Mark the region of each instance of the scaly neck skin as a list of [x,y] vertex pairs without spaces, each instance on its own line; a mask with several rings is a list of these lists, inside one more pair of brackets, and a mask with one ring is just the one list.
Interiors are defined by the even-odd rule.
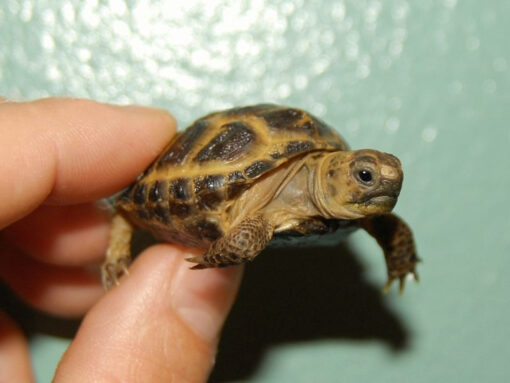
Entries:
[[288,177],[286,182],[281,185],[274,198],[266,209],[266,212],[274,213],[275,212],[287,212],[290,216],[304,218],[320,215],[308,192],[309,167],[304,165],[306,164],[305,158],[294,163],[286,176]]
[[[339,152],[333,152],[331,153],[326,153],[322,156],[317,158],[311,158],[306,164],[310,170],[309,174],[308,185],[309,194],[313,203],[319,212],[321,216],[327,219],[357,219],[364,216],[348,209],[348,205],[340,200],[336,201],[329,192],[325,181],[327,165],[332,158],[339,156]],[[343,189],[345,190],[346,185],[337,185],[337,192],[341,194]],[[341,152],[348,156],[350,152]]]
[[322,175],[325,171],[321,171],[325,164],[326,158],[332,153],[325,153],[324,155],[318,158],[310,158],[306,165],[309,169],[308,188],[310,197],[313,203],[321,216],[325,218],[330,219],[335,218],[333,212],[330,210],[325,202],[326,200],[324,193],[324,186],[322,180]]
[[[268,190],[273,190],[277,184],[268,185],[274,181],[280,182],[280,186],[267,205],[262,207],[265,216],[275,228],[275,232],[290,230],[304,220],[314,217],[322,217],[328,219],[355,219],[363,216],[357,213],[349,211],[342,201],[336,202],[328,192],[326,183],[324,181],[327,162],[334,156],[340,156],[336,153],[311,153],[303,158],[289,165],[288,169],[281,169],[252,187],[247,194],[242,197],[246,199],[240,202],[244,209],[255,201],[258,195],[266,194]],[[338,190],[341,194],[343,185],[338,185]],[[258,202],[254,204],[260,209],[262,204]]]

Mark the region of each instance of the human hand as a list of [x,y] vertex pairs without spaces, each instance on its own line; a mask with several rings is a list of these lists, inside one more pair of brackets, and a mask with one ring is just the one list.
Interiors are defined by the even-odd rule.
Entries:
[[[144,251],[131,266],[129,275],[104,296],[96,266],[101,262],[107,245],[109,225],[109,214],[96,208],[93,202],[125,187],[154,159],[175,132],[175,123],[172,117],[163,111],[137,107],[118,107],[83,100],[49,99],[23,103],[8,102],[0,100],[0,277],[23,299],[37,308],[56,315],[72,317],[88,312],[75,338],[61,360],[53,382],[202,382],[206,380],[213,363],[219,333],[238,289],[242,269],[237,267],[196,271],[189,270],[189,263],[184,261],[195,250],[160,243]],[[0,382],[33,382],[26,340],[14,322],[5,315],[0,315]]]

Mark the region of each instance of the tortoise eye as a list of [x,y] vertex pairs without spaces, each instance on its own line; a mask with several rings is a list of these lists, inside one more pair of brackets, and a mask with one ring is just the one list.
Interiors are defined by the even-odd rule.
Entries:
[[369,184],[373,181],[373,177],[371,172],[369,170],[363,169],[358,172],[358,178],[362,183]]

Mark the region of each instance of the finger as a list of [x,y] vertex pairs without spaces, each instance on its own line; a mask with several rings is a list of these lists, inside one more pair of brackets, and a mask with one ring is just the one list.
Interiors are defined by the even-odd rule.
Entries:
[[127,382],[149,381],[154,382],[204,382],[209,374],[214,358],[219,333],[237,291],[242,270],[239,266],[223,269],[189,270],[190,264],[183,259],[189,256],[183,250],[170,245],[156,245],[143,252],[131,268],[129,275],[122,279],[120,285],[112,289],[87,315],[75,339],[64,356],[56,373],[55,382],[108,382],[112,381]]
[[19,297],[37,309],[56,315],[64,317],[77,317],[83,315],[104,293],[101,285],[98,271],[84,268],[55,266],[41,263],[16,251],[2,242],[2,255],[0,259],[0,276]]
[[107,211],[97,208],[93,203],[67,206],[51,206],[43,205],[23,219],[16,222],[3,230],[2,236],[23,253],[31,256],[44,262],[68,266],[82,266],[94,262],[99,262],[104,256],[109,236],[110,216]]
[[26,340],[21,331],[11,319],[7,317],[4,313],[0,312],[0,382],[13,382],[26,383],[33,382],[34,380],[30,363],[28,347]]
[[46,99],[33,102],[21,103],[8,102],[0,104],[0,142],[2,157],[0,168],[0,201],[9,201],[0,212],[0,228],[29,213],[44,200],[57,204],[78,203],[92,200],[108,195],[125,186],[150,163],[163,148],[175,131],[175,122],[169,114],[160,110],[137,107],[118,107],[85,100],[65,99]]

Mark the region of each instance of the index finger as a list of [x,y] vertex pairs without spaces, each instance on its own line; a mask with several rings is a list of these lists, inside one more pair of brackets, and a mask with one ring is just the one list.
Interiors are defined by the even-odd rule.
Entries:
[[0,102],[0,198],[2,202],[0,212],[0,228],[28,214],[44,201],[54,204],[68,204],[89,201],[106,196],[124,187],[143,171],[164,147],[175,132],[175,120],[163,110],[131,106],[124,107],[102,104],[87,100],[53,98],[24,103]]

